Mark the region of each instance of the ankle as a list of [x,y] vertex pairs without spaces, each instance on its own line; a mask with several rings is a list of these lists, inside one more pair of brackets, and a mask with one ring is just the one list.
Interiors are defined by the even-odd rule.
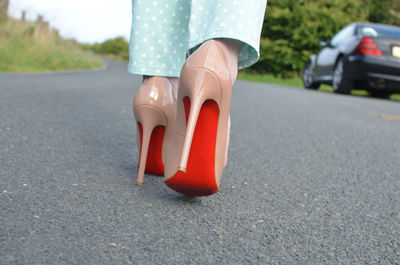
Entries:
[[166,77],[172,85],[172,86],[176,88],[178,87],[179,79],[180,78],[174,77]]
[[232,80],[232,84],[234,83],[237,77],[238,71],[238,59],[239,51],[241,46],[241,42],[237,40],[233,39],[223,38],[219,38],[221,39],[215,39],[215,41],[219,43],[221,48],[223,51],[227,60],[227,67],[230,74]]
[[[161,78],[165,78],[171,83],[173,87],[178,87],[179,78],[175,77],[168,77],[160,76]],[[150,78],[155,76],[153,76],[147,75],[143,75],[142,78],[143,78],[142,83],[144,83]]]

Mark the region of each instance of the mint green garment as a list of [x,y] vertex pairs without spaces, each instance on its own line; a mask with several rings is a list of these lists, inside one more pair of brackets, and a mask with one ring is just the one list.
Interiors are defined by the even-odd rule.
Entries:
[[240,40],[242,44],[239,55],[239,70],[255,63],[259,57],[259,47],[260,37],[267,1],[263,0],[179,0],[132,0],[132,26],[130,44],[130,61],[128,69],[130,73],[143,75],[166,76],[179,77],[181,68],[185,61],[188,51],[192,50],[208,39],[221,38],[228,38]]

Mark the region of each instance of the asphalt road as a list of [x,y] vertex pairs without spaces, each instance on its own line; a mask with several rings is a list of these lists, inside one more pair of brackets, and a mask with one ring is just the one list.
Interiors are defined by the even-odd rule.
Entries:
[[127,74],[125,64],[110,61],[108,69],[99,71],[32,75],[0,74],[0,264],[400,264],[400,102],[353,96],[343,96],[282,86],[239,81],[235,84],[231,112],[232,125],[229,161],[222,180],[220,192],[211,197],[190,199],[180,195],[164,185],[161,177],[146,175],[144,187],[136,186],[137,166],[136,130],[131,107],[132,98],[142,78]]

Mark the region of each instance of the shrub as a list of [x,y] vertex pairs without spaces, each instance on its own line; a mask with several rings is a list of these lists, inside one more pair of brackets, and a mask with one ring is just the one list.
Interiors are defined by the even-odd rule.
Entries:
[[92,50],[100,54],[110,54],[121,57],[125,59],[129,59],[129,43],[122,37],[118,37],[113,39],[109,39],[101,43],[97,43],[93,45]]
[[277,76],[286,77],[300,74],[306,62],[310,55],[316,52],[321,48],[318,43],[319,38],[330,38],[346,25],[356,21],[368,21],[393,23],[397,23],[390,14],[399,11],[400,5],[398,0],[382,0],[383,2],[368,0],[355,0],[351,1],[343,0],[319,0],[315,1],[303,0],[269,0],[263,27],[262,36],[260,47],[261,56],[259,62],[250,68],[250,71],[261,73],[271,73]]

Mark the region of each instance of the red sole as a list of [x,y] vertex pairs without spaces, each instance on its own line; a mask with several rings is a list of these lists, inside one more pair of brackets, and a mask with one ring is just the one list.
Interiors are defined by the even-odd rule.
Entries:
[[[150,140],[148,150],[146,161],[145,173],[156,175],[164,175],[164,165],[162,159],[162,147],[165,129],[165,126],[158,126],[153,129]],[[140,153],[141,153],[142,144],[143,138],[143,131],[142,124],[138,121],[138,125],[140,137]],[[140,154],[139,159],[138,167],[140,163]]]
[[[216,140],[219,112],[219,108],[216,102],[212,100],[207,100],[202,106],[199,115],[193,137],[187,165],[186,172],[178,172],[171,178],[165,182],[169,187],[189,197],[206,196],[216,193],[218,189],[215,178],[215,154]],[[187,123],[190,110],[190,101],[188,97],[184,97],[184,103],[186,118]]]

